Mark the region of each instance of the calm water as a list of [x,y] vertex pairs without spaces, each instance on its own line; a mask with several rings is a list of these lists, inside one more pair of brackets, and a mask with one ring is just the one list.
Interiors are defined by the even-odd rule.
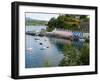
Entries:
[[[73,42],[68,40],[62,39],[53,38],[43,37],[36,36],[26,35],[26,41],[25,56],[25,67],[28,68],[41,67],[45,67],[45,65],[49,63],[50,65],[51,66],[56,67],[54,66],[58,66],[60,62],[64,57],[64,55],[60,48],[57,46],[60,44],[64,45],[67,44],[65,45],[73,44],[76,48],[77,49],[81,47],[82,47],[83,43],[81,42],[77,42],[73,41]],[[31,26],[27,26],[29,27],[26,27],[26,31],[33,31],[31,30],[40,31],[42,29],[46,29],[46,27],[44,26],[33,26],[35,27]]]

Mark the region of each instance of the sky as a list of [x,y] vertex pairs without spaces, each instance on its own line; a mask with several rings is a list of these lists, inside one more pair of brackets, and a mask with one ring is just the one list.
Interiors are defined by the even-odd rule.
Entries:
[[33,19],[42,20],[48,21],[53,17],[57,18],[59,15],[60,14],[54,14],[42,13],[38,13],[30,12],[32,13],[27,12],[25,13],[26,17],[28,17]]

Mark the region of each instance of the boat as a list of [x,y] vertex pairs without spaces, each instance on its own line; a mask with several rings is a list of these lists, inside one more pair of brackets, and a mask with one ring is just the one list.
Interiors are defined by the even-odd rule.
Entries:
[[47,47],[43,47],[39,50],[45,50],[46,48]]
[[35,40],[39,40],[39,38],[34,38]]
[[28,48],[25,50],[29,51],[32,51],[32,48]]
[[85,39],[81,38],[78,40],[81,42],[85,42]]
[[72,40],[77,41],[79,41],[79,36],[73,36]]
[[46,47],[49,48],[49,46]]

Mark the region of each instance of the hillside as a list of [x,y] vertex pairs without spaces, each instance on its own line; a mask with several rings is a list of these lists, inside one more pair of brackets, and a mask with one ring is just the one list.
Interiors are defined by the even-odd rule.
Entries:
[[47,26],[48,26],[47,30],[50,31],[54,30],[55,28],[59,29],[63,29],[75,31],[80,31],[89,32],[89,16],[87,15],[76,15],[62,14],[64,15],[60,15],[56,18],[52,17],[48,22]]
[[27,26],[32,25],[36,25],[34,26],[39,25],[45,25],[49,22],[42,20],[40,20],[32,19],[28,17],[25,19],[25,23]]

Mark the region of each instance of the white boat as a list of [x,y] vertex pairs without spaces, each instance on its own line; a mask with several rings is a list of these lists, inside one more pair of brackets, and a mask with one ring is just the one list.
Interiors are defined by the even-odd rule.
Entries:
[[29,51],[32,51],[32,48],[28,48],[25,50]]
[[84,42],[85,42],[85,39],[81,39],[83,38],[79,39],[79,41]]
[[45,50],[46,48],[47,47],[43,47],[39,50]]

